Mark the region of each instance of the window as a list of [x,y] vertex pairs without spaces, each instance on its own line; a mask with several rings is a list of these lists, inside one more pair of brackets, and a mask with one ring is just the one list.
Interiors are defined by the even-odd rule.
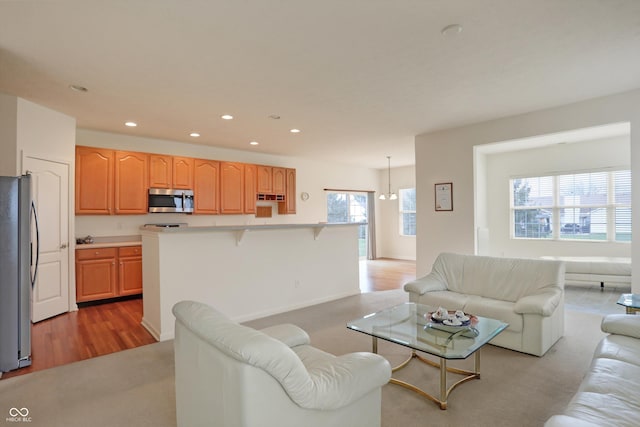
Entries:
[[589,240],[594,241],[631,241],[631,174],[629,170],[591,172],[551,176],[516,178],[511,180],[512,237],[516,238]]
[[400,235],[405,236],[416,236],[416,191],[414,187],[409,189],[400,189],[399,191]]

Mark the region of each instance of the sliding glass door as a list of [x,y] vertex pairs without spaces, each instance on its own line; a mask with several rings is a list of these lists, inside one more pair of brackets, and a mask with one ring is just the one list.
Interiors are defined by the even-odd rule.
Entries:
[[327,195],[327,221],[330,223],[363,223],[359,228],[359,254],[362,259],[367,256],[367,241],[368,237],[367,228],[367,193],[351,192],[329,192]]

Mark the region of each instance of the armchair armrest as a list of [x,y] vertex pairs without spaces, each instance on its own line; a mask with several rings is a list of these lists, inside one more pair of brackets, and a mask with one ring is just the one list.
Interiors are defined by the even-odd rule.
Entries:
[[447,289],[446,285],[431,274],[423,277],[407,283],[404,286],[404,290],[408,292],[418,293],[416,294],[422,295],[427,292],[443,290]]
[[551,316],[561,302],[563,292],[560,288],[554,287],[544,289],[541,293],[529,295],[519,299],[515,304],[514,309],[515,312],[521,314],[536,314],[544,316]]
[[310,338],[306,331],[293,324],[281,324],[268,327],[260,330],[263,333],[282,342],[289,347],[294,347],[300,345],[305,345],[310,344]]
[[313,386],[313,391],[309,393],[307,401],[298,403],[303,407],[323,410],[340,408],[348,405],[375,389],[387,383],[391,376],[391,368],[389,362],[383,357],[374,353],[362,352],[356,352],[320,361],[309,367],[309,373]]
[[630,336],[628,337],[640,338],[640,316],[636,315],[618,314],[611,314],[604,317],[601,324],[601,330],[606,333]]

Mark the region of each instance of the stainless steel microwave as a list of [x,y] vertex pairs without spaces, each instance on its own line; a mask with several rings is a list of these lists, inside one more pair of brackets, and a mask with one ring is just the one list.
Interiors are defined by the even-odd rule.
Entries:
[[149,213],[192,213],[194,206],[194,192],[190,190],[155,188],[149,188],[148,205]]

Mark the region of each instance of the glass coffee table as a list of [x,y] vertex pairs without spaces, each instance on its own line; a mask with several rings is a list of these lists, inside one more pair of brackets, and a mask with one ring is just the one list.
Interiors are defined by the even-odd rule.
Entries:
[[618,305],[624,306],[626,310],[626,314],[635,314],[640,311],[640,294],[635,294],[627,293],[621,295],[617,302]]
[[[471,315],[468,326],[448,326],[433,320],[431,314],[437,310],[429,306],[412,303],[403,303],[346,323],[348,328],[371,336],[373,352],[378,353],[378,338],[412,349],[409,358],[399,365],[393,368],[392,372],[399,370],[415,359],[440,369],[440,392],[438,397],[432,395],[412,384],[392,377],[390,382],[409,389],[438,404],[442,410],[447,409],[447,398],[454,388],[467,381],[480,378],[480,348],[486,344],[506,328],[508,324],[494,319]],[[464,359],[473,354],[475,355],[473,371],[447,367],[447,360]],[[459,374],[464,377],[447,387],[447,372]],[[419,355],[418,351],[439,357],[438,363]]]

